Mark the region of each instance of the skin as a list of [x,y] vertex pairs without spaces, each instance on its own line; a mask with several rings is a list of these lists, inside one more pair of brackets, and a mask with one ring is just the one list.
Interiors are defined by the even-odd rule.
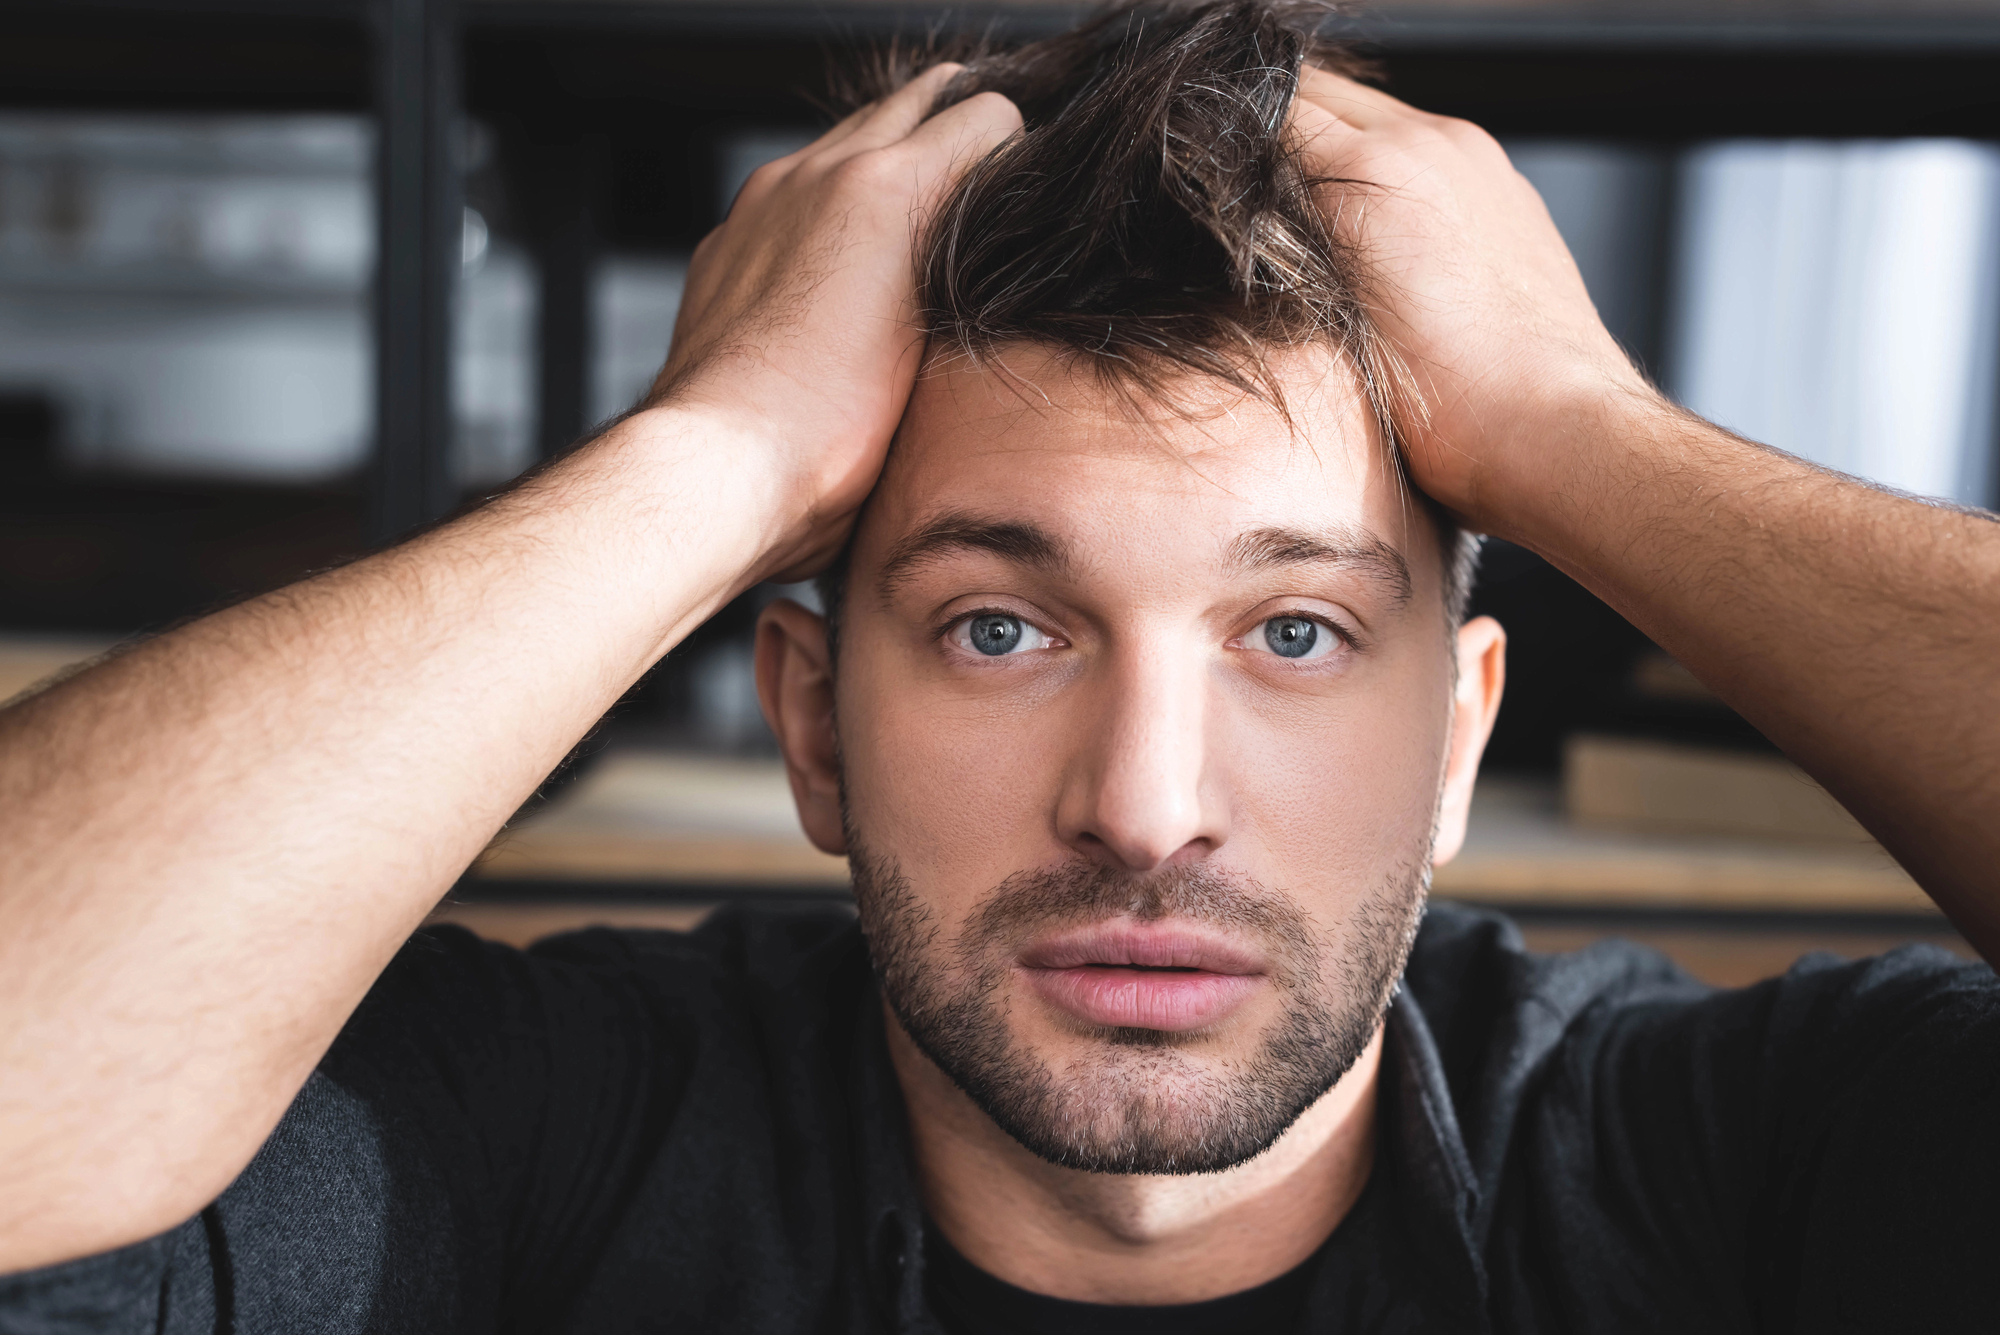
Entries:
[[[1199,862],[1274,888],[1332,929],[1419,851],[1447,859],[1461,843],[1476,765],[1499,700],[1505,637],[1489,617],[1447,629],[1436,531],[1406,497],[1352,380],[1322,351],[1298,355],[1286,369],[1299,435],[1269,405],[1196,380],[1175,390],[1199,420],[1135,412],[1119,394],[1032,348],[1015,348],[992,370],[961,369],[920,379],[888,466],[856,532],[836,685],[820,618],[791,603],[772,606],[759,629],[759,680],[809,835],[825,850],[845,853],[835,716],[850,820],[875,854],[893,853],[948,941],[1008,874],[1082,860],[1136,875]],[[891,1017],[891,1045],[911,1110],[921,1179],[932,1215],[968,1259],[1019,1286],[1077,1300],[1126,1304],[1199,1301],[1276,1277],[1309,1256],[1345,1213],[1367,1180],[1380,1030],[1362,1060],[1269,1153],[1228,1172],[1190,1177],[1092,1174],[1046,1164],[1008,1137],[920,1051]],[[1015,1040],[1057,1071],[1103,1059],[1103,1039],[1079,1032],[1014,969],[1002,993]],[[1038,565],[963,542],[937,546],[887,579],[890,559],[950,515],[1034,527],[1063,552],[1060,564]],[[1243,1008],[1176,1051],[1187,1072],[1225,1074],[1281,1022],[1284,997],[1266,983]],[[1019,653],[987,658],[958,634],[971,612],[1016,614],[1030,629]],[[1285,614],[1325,618],[1325,653],[1294,661],[1270,652],[1261,625]],[[1321,538],[1327,554],[1287,563],[1239,560],[1237,543],[1272,530]],[[1375,537],[1408,565],[1407,589],[1374,562],[1332,555]]]
[[[389,552],[178,629],[0,713],[0,1271],[99,1252],[170,1228],[208,1203],[249,1160],[395,948],[560,755],[647,665],[736,592],[764,578],[807,575],[842,543],[879,472],[918,366],[910,240],[953,171],[1018,125],[1013,108],[991,94],[922,122],[943,70],[755,177],[728,222],[697,254],[672,360],[646,409],[489,507]],[[1488,136],[1334,77],[1312,75],[1293,123],[1321,175],[1377,182],[1322,201],[1386,274],[1376,304],[1430,418],[1410,442],[1414,482],[1469,523],[1540,551],[1607,599],[1778,742],[1886,843],[1990,961],[1999,955],[2000,757],[2000,530],[1989,519],[1893,498],[1741,440],[1674,410],[1637,378],[1601,327],[1544,208]],[[978,1159],[1006,1183],[1005,1150],[950,1117],[950,1098],[910,1081],[918,1133],[964,1153],[926,1151],[947,1213],[979,1197]],[[991,1199],[1028,1229],[1045,1192],[1025,1173]],[[1340,1173],[1309,1152],[1269,1159],[1275,1176]],[[1082,1291],[1051,1241],[1037,1250],[1054,1291]],[[1249,1187],[1212,1215],[1218,1231],[1255,1213]],[[1317,1145],[1335,1158],[1361,1154],[1336,1126]],[[1245,1264],[1213,1282],[1252,1283],[1269,1268]]]

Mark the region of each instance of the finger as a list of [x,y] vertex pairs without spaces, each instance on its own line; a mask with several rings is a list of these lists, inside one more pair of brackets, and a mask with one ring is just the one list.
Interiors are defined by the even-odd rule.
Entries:
[[[887,98],[866,104],[852,111],[805,148],[790,156],[802,159],[824,153],[853,137],[856,132],[873,121],[881,110],[915,86],[929,79],[931,92],[920,100],[925,110],[937,93],[963,65],[947,62],[932,67]],[[906,130],[894,136],[901,138]]]
[[729,207],[731,214],[744,199],[754,200],[769,192],[798,165],[816,158],[830,164],[862,151],[901,140],[921,122],[938,95],[964,66],[945,61],[930,68],[881,101],[858,108],[807,147],[762,166],[748,178]]
[[933,66],[873,107],[867,119],[847,138],[844,147],[855,153],[901,141],[923,124],[938,95],[964,67],[956,62],[944,62]]
[[1296,102],[1310,103],[1354,129],[1366,131],[1396,117],[1416,114],[1413,108],[1381,91],[1307,64],[1301,68]]
[[926,121],[908,137],[909,146],[927,158],[935,155],[955,163],[968,163],[985,154],[1019,130],[1023,124],[1022,115],[1014,103],[1000,93],[987,91],[960,102]]
[[798,165],[833,148],[846,139],[863,123],[874,108],[874,103],[854,110],[811,143],[802,148],[763,164],[750,174],[739,187],[723,217],[730,217],[746,199],[753,202],[768,193]]
[[1295,98],[1290,110],[1289,120],[1298,141],[1313,152],[1323,156],[1339,143],[1358,136],[1363,132],[1309,98]]
[[850,112],[803,151],[803,155],[812,155],[832,148],[851,136],[867,119],[876,107],[877,103],[869,103]]

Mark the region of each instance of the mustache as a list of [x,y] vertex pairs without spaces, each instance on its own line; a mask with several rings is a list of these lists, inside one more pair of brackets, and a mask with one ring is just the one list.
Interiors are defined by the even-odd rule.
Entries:
[[990,891],[969,916],[955,944],[961,959],[992,958],[996,951],[1019,949],[1040,932],[1127,916],[1141,922],[1181,918],[1259,940],[1293,982],[1318,975],[1314,919],[1293,900],[1248,876],[1199,863],[1146,873],[1134,873],[1078,860],[1061,866],[1015,872]]

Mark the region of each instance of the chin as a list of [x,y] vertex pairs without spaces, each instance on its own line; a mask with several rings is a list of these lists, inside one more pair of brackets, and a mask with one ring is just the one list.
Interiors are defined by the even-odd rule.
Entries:
[[1373,1037],[1380,1009],[1344,1015],[1313,1006],[1288,1009],[1265,1031],[1238,1036],[1227,1051],[1217,1051],[1220,1036],[1109,1028],[1085,1034],[1070,1032],[1016,1033],[1005,1017],[1015,1010],[976,984],[912,996],[889,992],[890,1005],[909,1037],[997,1126],[1031,1152],[1052,1164],[1093,1173],[1161,1175],[1213,1174],[1239,1166],[1264,1152],[1352,1067]]
[[1111,1174],[1182,1175],[1224,1172],[1264,1153],[1342,1074],[1323,1069],[1308,1081],[1274,1080],[1253,1061],[1196,1055],[1181,1036],[1145,1031],[1115,1031],[1114,1035],[1050,1062],[1037,1061],[1031,1046],[1017,1048],[1023,1068],[967,1091],[999,1126],[1031,1152],[1052,1163],[1084,1171]]

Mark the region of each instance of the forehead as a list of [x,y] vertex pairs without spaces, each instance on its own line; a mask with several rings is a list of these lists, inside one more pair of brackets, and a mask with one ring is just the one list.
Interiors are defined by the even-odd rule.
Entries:
[[1030,348],[1009,350],[982,366],[961,365],[920,378],[856,543],[857,566],[880,564],[900,538],[949,516],[974,514],[989,522],[1029,524],[1075,545],[1086,563],[1148,558],[1182,565],[1220,556],[1258,531],[1341,532],[1379,541],[1403,555],[1421,588],[1435,586],[1437,561],[1430,523],[1410,497],[1352,374],[1327,350],[1298,351],[1279,364],[1287,411],[1210,377],[1190,376],[1169,386],[1172,408],[1129,394],[1055,355]]

